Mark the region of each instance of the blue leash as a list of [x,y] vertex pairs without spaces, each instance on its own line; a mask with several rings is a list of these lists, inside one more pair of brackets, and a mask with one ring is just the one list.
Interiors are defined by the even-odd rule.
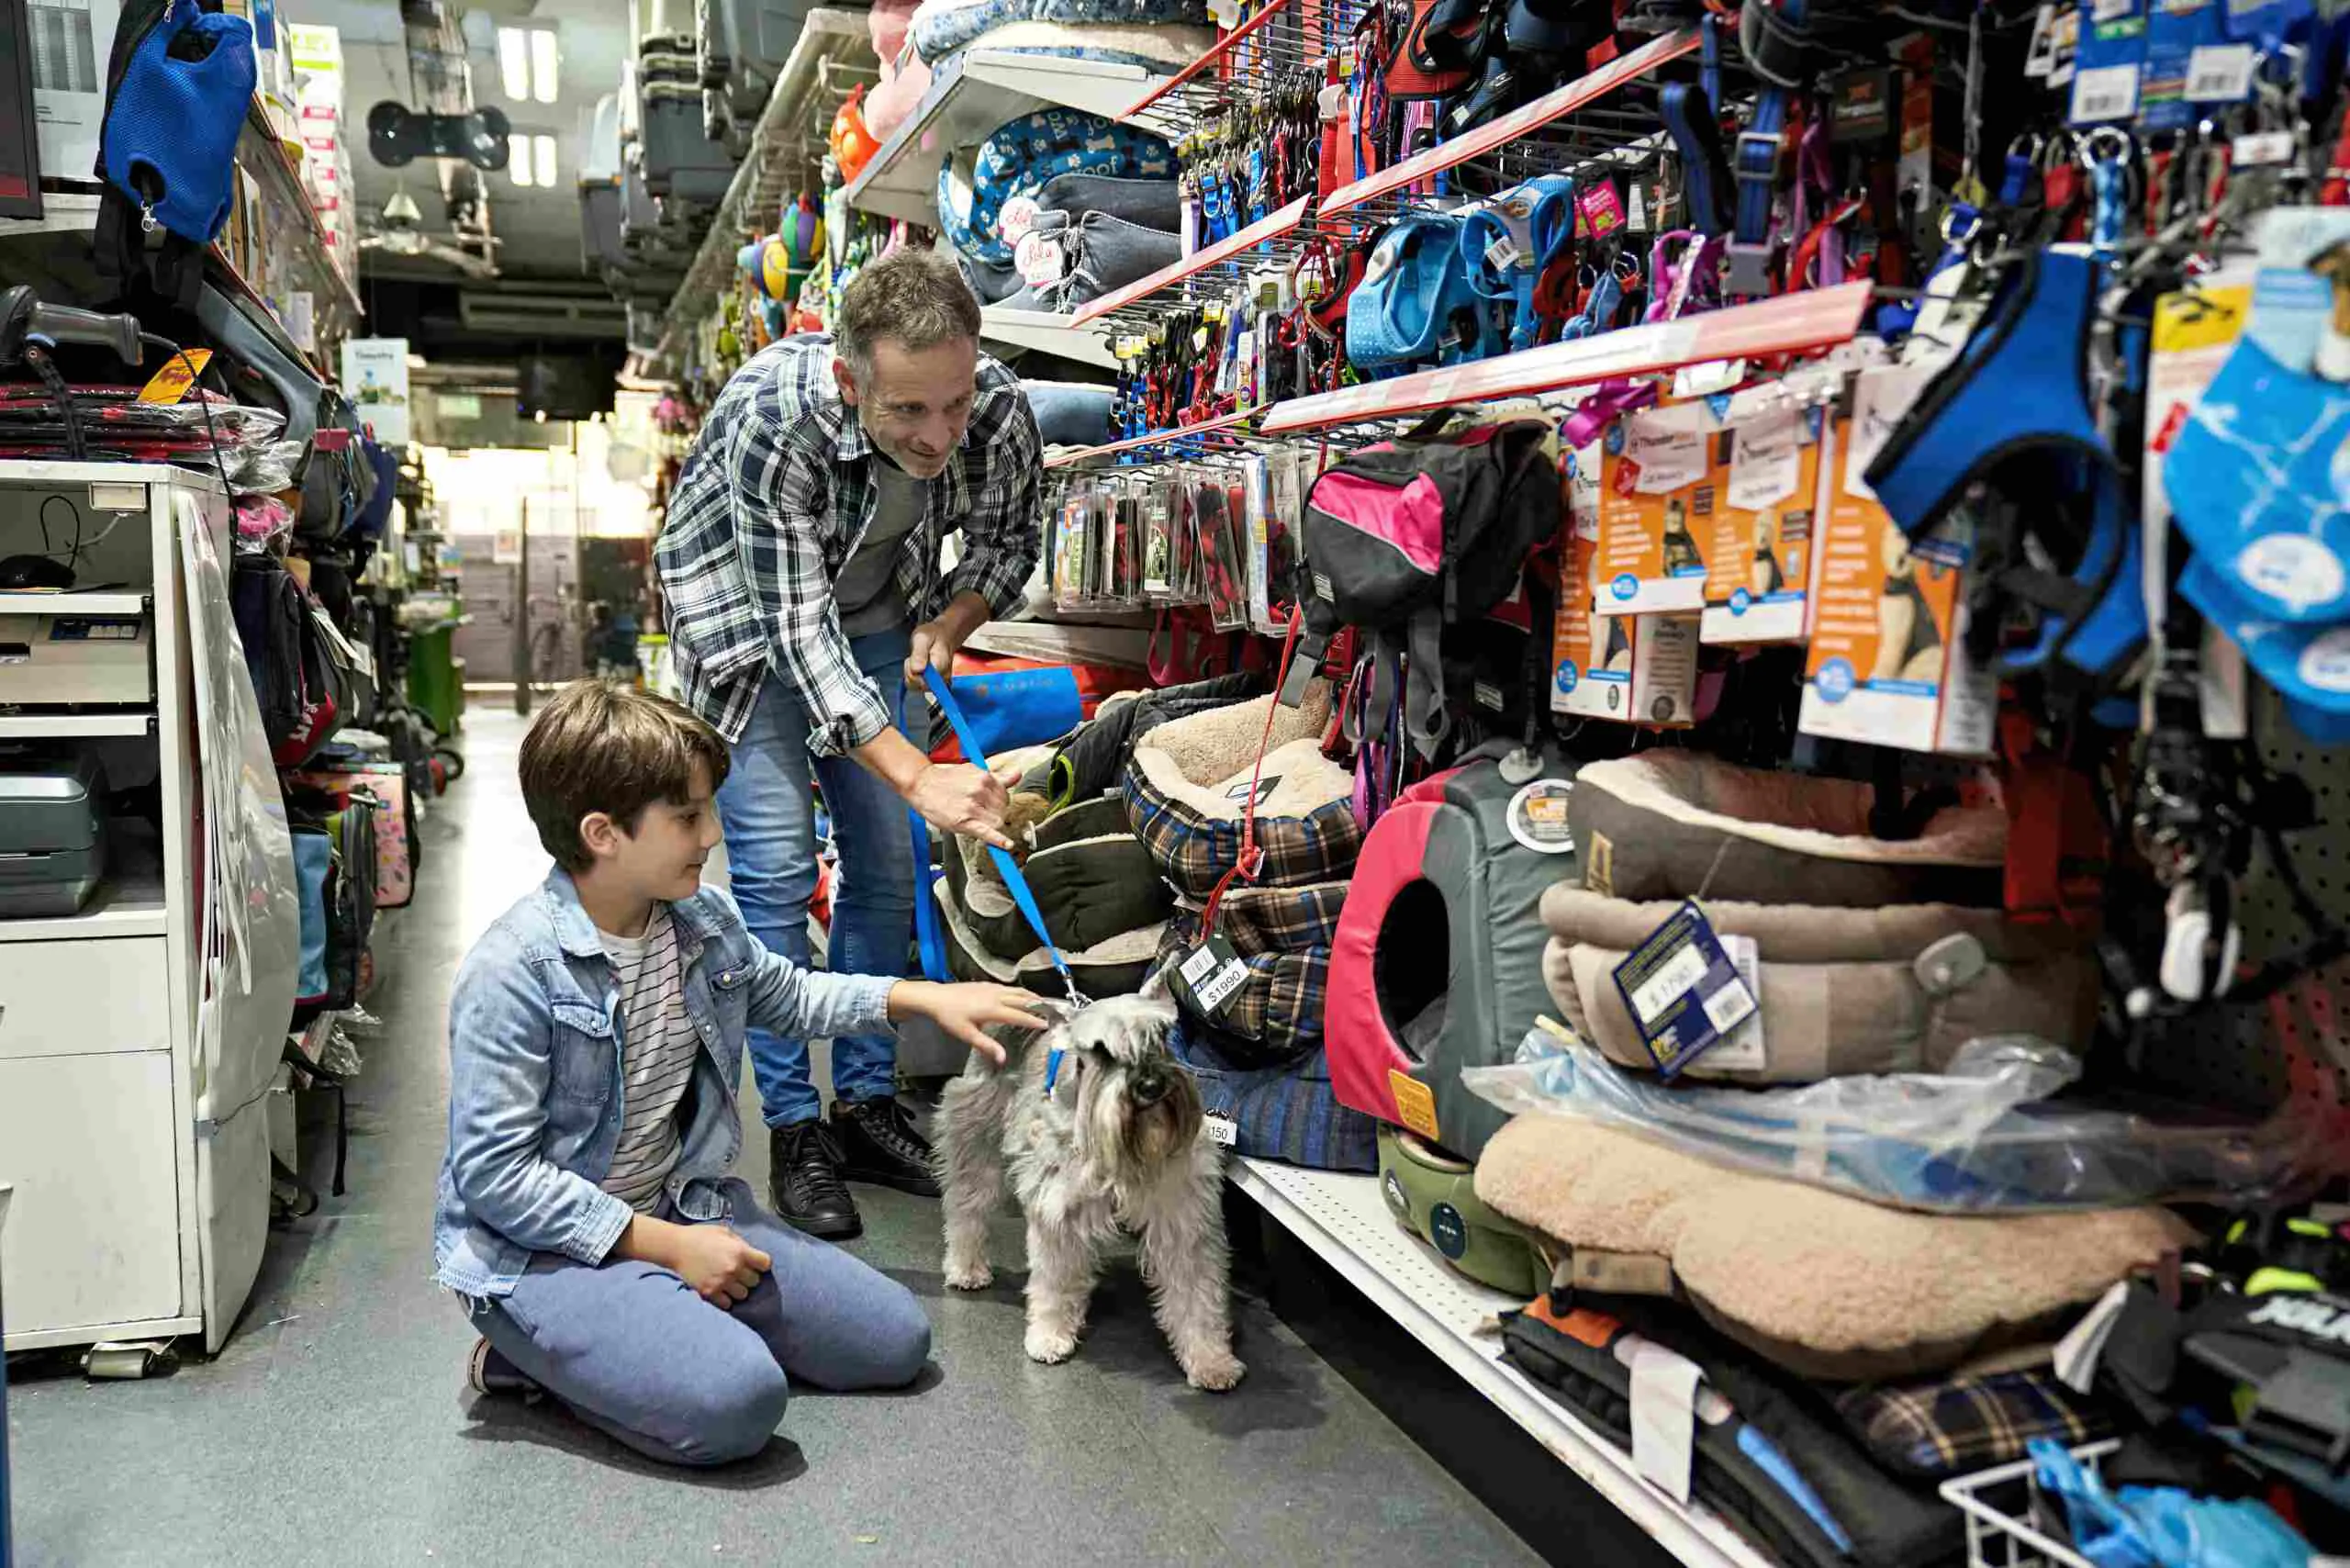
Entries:
[[[1023,871],[1009,852],[990,845],[988,850],[1015,903],[1036,935],[1064,983],[1072,1008],[1089,1006],[1089,1001],[1079,989],[1064,957],[1049,935],[1044,917]],[[985,770],[990,763],[952,692],[950,681],[942,676],[928,688],[961,746],[966,762]],[[1052,1095],[1065,1052],[1057,1047],[1047,1056],[1044,1087],[1047,1096]],[[928,865],[928,829],[917,813],[913,819],[923,845],[916,861],[926,869]]]

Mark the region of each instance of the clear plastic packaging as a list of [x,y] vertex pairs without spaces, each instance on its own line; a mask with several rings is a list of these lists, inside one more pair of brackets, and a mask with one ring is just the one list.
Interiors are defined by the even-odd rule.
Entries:
[[1989,1036],[1963,1045],[1944,1074],[1849,1075],[1798,1088],[1671,1087],[1619,1070],[1594,1047],[1539,1027],[1529,1032],[1513,1064],[1462,1070],[1463,1085],[1505,1111],[1575,1116],[1665,1143],[1697,1157],[1759,1175],[1798,1180],[1888,1205],[1935,1212],[1974,1214],[2107,1207],[2153,1202],[2266,1203],[2299,1194],[2334,1163],[2313,1119],[2287,1109],[2265,1124],[2177,1125],[2098,1105],[2041,1103],[2080,1075],[2072,1054],[2033,1036]]
[[303,442],[272,440],[224,452],[228,466],[227,480],[232,491],[241,494],[269,494],[291,488],[304,449]]

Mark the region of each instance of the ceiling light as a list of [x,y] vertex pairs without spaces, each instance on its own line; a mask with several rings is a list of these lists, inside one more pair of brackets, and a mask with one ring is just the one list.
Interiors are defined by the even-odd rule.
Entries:
[[556,159],[554,140],[551,134],[536,134],[530,139],[534,165],[535,184],[543,187],[553,188],[556,182]]
[[532,30],[529,38],[531,66],[530,73],[532,96],[541,103],[554,103],[559,94],[557,38],[553,29]]

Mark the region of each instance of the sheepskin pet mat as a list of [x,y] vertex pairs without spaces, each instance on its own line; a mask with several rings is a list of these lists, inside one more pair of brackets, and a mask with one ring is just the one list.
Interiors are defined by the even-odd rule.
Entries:
[[1476,1193],[1495,1209],[1579,1250],[1664,1260],[1676,1290],[1727,1335],[1797,1374],[1841,1383],[1905,1378],[1947,1370],[1993,1348],[2046,1338],[2131,1270],[2191,1240],[2191,1227],[2159,1207],[1985,1218],[1930,1215],[1886,1208],[1809,1185],[1737,1173],[1630,1135],[1559,1116],[1519,1115],[1488,1143],[1477,1167]]

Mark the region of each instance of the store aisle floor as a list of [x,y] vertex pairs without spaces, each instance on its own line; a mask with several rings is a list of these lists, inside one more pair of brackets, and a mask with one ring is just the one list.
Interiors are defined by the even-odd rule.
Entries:
[[[386,975],[372,1003],[386,1021],[352,1096],[350,1193],[273,1239],[259,1287],[223,1354],[158,1383],[101,1384],[21,1366],[8,1402],[18,1560],[31,1568],[187,1564],[635,1564],[693,1562],[888,1564],[1143,1562],[1519,1563],[1536,1561],[1524,1544],[1257,1302],[1237,1304],[1248,1382],[1229,1396],[1191,1392],[1160,1342],[1130,1266],[1097,1296],[1092,1335],[1072,1364],[1037,1368],[1023,1357],[1017,1271],[980,1296],[948,1295],[939,1279],[935,1204],[860,1187],[868,1232],[855,1249],[920,1294],[935,1325],[935,1365],[914,1392],[891,1397],[799,1394],[765,1456],[721,1472],[655,1467],[548,1407],[475,1398],[463,1381],[472,1330],[431,1280],[430,1210],[445,1131],[447,986],[470,940],[542,873],[544,863],[513,784],[520,720],[477,710],[464,737],[470,767],[429,825],[418,899],[376,942]],[[766,1140],[747,1140],[744,1173],[765,1188]],[[1005,1220],[997,1257],[1020,1257],[1019,1225]]]

